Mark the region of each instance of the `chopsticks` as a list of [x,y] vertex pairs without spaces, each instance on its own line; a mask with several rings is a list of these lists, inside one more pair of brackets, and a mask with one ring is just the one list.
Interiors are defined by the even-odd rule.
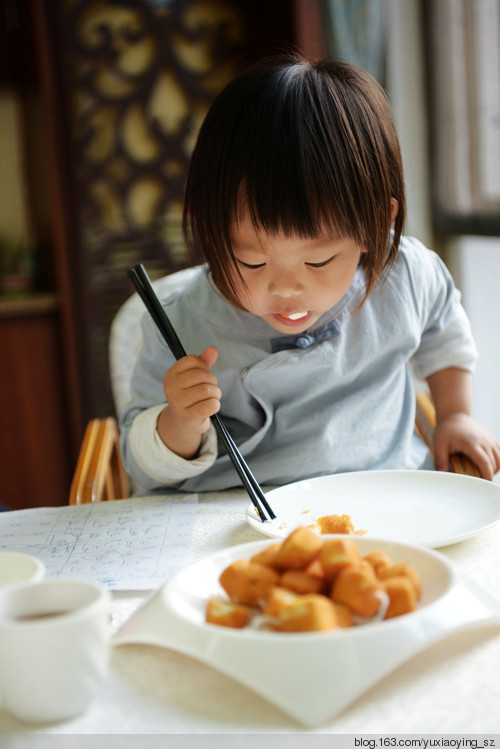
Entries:
[[[163,337],[177,360],[187,355],[164,309],[155,293],[148,275],[142,264],[138,264],[128,271],[128,275]],[[274,519],[276,515],[268,503],[262,490],[224,424],[219,415],[215,414],[210,418],[218,435],[225,447],[237,473],[253,504],[260,518],[264,522],[268,519],[264,511],[266,510],[270,519]]]

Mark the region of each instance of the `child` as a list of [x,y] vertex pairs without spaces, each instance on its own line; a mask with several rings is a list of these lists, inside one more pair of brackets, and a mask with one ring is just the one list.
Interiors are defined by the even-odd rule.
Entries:
[[123,454],[127,469],[144,491],[168,487],[183,491],[219,490],[240,484],[234,468],[218,442],[209,417],[218,411],[261,485],[281,485],[309,477],[352,470],[433,468],[429,452],[414,432],[415,394],[409,362],[428,383],[436,406],[435,454],[437,469],[447,470],[450,452],[462,451],[477,464],[484,478],[491,479],[500,468],[500,447],[492,435],[470,418],[470,377],[477,355],[470,328],[450,276],[438,257],[415,240],[401,237],[405,214],[404,180],[398,141],[389,106],[381,87],[366,73],[342,61],[313,64],[294,56],[261,63],[239,76],[219,95],[204,121],[192,159],[186,193],[184,227],[187,244],[203,264],[184,289],[161,301],[188,354],[177,363],[146,312],[143,319],[143,347],[132,377],[132,398],[121,420]]

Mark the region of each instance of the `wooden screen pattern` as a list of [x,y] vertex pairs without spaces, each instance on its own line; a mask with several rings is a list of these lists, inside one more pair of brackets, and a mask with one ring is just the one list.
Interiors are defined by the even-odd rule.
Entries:
[[120,304],[133,292],[125,271],[134,264],[142,261],[153,278],[189,266],[181,234],[182,203],[189,159],[200,124],[213,98],[234,74],[236,61],[242,49],[243,25],[236,4],[225,0],[101,0],[69,0],[64,5],[61,40],[70,120],[70,142],[73,158],[73,175],[81,272],[80,287],[86,340],[87,417],[110,413],[113,407],[109,384],[107,345],[110,323]]

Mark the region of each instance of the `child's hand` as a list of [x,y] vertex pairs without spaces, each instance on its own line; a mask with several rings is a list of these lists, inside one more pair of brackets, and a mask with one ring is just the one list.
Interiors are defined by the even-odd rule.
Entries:
[[189,355],[178,360],[166,373],[164,379],[164,389],[168,405],[161,414],[158,420],[158,431],[162,440],[173,452],[187,459],[194,457],[200,446],[202,435],[209,429],[210,417],[219,411],[221,394],[215,375],[209,371],[218,357],[218,350],[211,345],[199,356]]
[[434,433],[435,461],[437,470],[448,471],[450,455],[454,453],[462,453],[468,457],[475,463],[484,479],[491,480],[500,469],[500,444],[490,432],[479,424],[471,417],[463,413],[452,413],[439,420]]

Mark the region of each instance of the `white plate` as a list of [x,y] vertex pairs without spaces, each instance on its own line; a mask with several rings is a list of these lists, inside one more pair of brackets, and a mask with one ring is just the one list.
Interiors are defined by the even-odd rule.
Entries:
[[148,601],[114,636],[114,645],[138,643],[170,648],[195,658],[221,671],[254,691],[306,726],[317,725],[331,719],[371,686],[411,657],[452,633],[471,626],[500,621],[500,603],[472,584],[459,579],[448,561],[439,553],[430,550],[367,537],[355,539],[363,555],[380,548],[396,561],[406,561],[414,565],[422,581],[423,595],[417,611],[390,620],[332,632],[283,634],[249,629],[237,630],[204,623],[204,615],[207,597],[221,592],[218,580],[221,571],[236,559],[247,558],[269,545],[269,539],[226,549],[181,571]]
[[261,522],[252,504],[248,507],[246,515],[250,525],[264,535],[278,538],[285,537],[296,527],[314,524],[319,516],[334,514],[349,514],[356,529],[365,530],[367,534],[407,543],[439,548],[471,537],[500,521],[500,486],[485,480],[456,474],[433,471],[389,471],[356,472],[324,476],[287,485],[267,492],[266,496],[277,517],[271,521]]

